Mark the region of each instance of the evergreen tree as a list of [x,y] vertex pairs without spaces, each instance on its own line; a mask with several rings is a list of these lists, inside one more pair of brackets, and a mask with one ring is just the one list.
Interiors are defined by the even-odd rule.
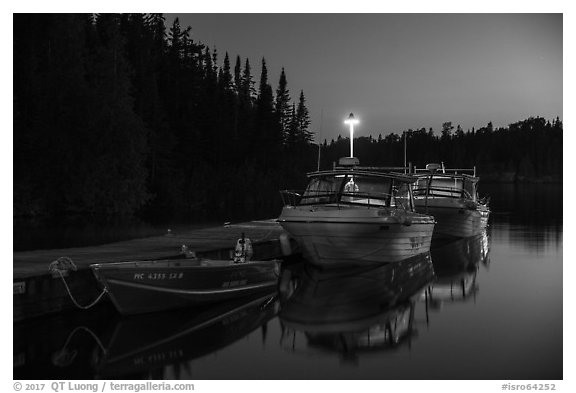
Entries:
[[169,32],[168,36],[170,47],[169,53],[171,54],[173,62],[178,63],[184,58],[186,45],[189,34],[191,27],[189,27],[183,30],[180,28],[179,18],[175,18]]
[[145,18],[145,22],[148,29],[152,35],[153,47],[155,52],[162,54],[165,48],[166,44],[166,36],[165,19],[162,14],[148,14]]
[[307,143],[313,141],[313,134],[308,129],[311,122],[310,119],[308,110],[305,104],[305,99],[303,91],[301,89],[298,106],[294,117],[296,122],[297,128],[297,140],[301,143]]
[[442,124],[441,139],[444,141],[450,140],[452,136],[452,131],[454,127],[452,126],[452,122],[446,122]]
[[284,69],[283,67],[282,69],[276,94],[276,103],[275,107],[277,116],[280,124],[282,134],[286,140],[288,137],[291,116],[290,115],[290,98],[289,91],[287,88],[287,81]]
[[226,51],[224,61],[219,78],[219,82],[222,88],[223,89],[228,91],[228,90],[232,89],[232,78],[229,58],[228,54]]
[[288,128],[286,136],[286,140],[285,143],[288,149],[291,150],[295,148],[298,143],[298,120],[296,116],[296,109],[295,104],[292,104],[289,114],[288,120]]
[[[268,83],[268,73],[265,59],[263,57],[262,62],[262,67],[259,87],[258,96],[258,101],[261,107],[266,106],[270,103],[273,98],[271,86]],[[269,108],[265,108],[268,110],[273,108]]]
[[241,91],[242,80],[241,75],[241,63],[240,56],[237,56],[234,71],[234,82],[236,87],[236,91],[239,95]]
[[486,132],[491,133],[493,132],[493,125],[491,121],[487,124],[486,131]]
[[209,87],[214,87],[217,82],[217,67],[213,62],[216,56],[215,54],[211,54],[209,49],[207,46],[204,50],[203,63],[203,67],[206,78],[211,86]]
[[249,59],[246,59],[244,68],[241,79],[240,92],[240,99],[246,103],[251,104],[256,92],[254,86],[255,83],[251,74],[251,69]]
[[280,147],[282,142],[280,130],[274,114],[274,99],[271,86],[268,82],[268,72],[265,59],[263,57],[262,62],[262,68],[256,104],[257,114],[256,112],[257,132],[256,137],[261,145],[261,149],[260,153],[264,162],[268,162],[274,168],[280,160]]
[[460,124],[458,124],[455,134],[455,135],[457,138],[461,138],[465,135],[464,134],[463,130]]

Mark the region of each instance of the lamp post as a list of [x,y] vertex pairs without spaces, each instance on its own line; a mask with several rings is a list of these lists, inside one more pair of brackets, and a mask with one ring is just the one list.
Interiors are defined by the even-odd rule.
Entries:
[[406,173],[407,161],[407,134],[405,130],[404,133],[404,169],[404,173]]
[[349,125],[350,129],[350,157],[354,157],[353,150],[353,137],[354,125],[359,123],[359,120],[355,119],[353,113],[350,113],[349,117],[344,122],[344,123]]

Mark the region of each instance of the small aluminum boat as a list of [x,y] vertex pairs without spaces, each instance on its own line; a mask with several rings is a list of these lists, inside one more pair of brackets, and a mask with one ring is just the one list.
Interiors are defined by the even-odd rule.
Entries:
[[279,261],[253,261],[238,263],[233,260],[195,259],[180,259],[92,264],[90,266],[99,282],[105,287],[113,303],[121,314],[134,314],[161,311],[224,301],[268,291],[276,287],[279,274]]

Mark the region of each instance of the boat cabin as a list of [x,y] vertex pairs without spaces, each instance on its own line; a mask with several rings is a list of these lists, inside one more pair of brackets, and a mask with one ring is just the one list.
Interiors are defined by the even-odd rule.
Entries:
[[415,197],[421,197],[428,196],[428,198],[462,198],[474,201],[477,201],[477,185],[479,178],[466,174],[434,173],[436,174],[420,175],[417,180],[413,191]]
[[413,176],[396,173],[380,173],[360,170],[356,171],[335,169],[331,171],[324,171],[309,173],[309,184],[302,195],[296,194],[299,200],[293,200],[290,204],[299,206],[306,205],[335,204],[364,205],[368,207],[385,207],[402,209],[408,211],[414,211],[414,205],[411,185],[417,178]]

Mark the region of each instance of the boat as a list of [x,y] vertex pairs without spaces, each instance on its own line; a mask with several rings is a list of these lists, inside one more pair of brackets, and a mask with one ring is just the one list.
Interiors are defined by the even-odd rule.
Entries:
[[135,314],[161,311],[179,308],[215,303],[268,291],[276,287],[279,274],[279,261],[247,261],[240,263],[236,260],[213,260],[198,258],[175,259],[94,264],[89,265],[97,279],[107,292],[114,305],[121,314]]
[[383,350],[396,347],[402,342],[411,337],[414,332],[414,309],[416,301],[434,278],[434,271],[430,253],[423,253],[397,263],[374,266],[350,267],[338,269],[323,269],[307,264],[299,274],[294,274],[294,290],[290,289],[286,295],[280,292],[281,306],[279,317],[285,332],[287,343],[286,348],[296,348],[295,343],[290,342],[297,332],[304,336],[308,349],[322,349],[340,353],[345,357],[353,357],[364,350]]
[[353,157],[340,158],[339,165],[330,170],[312,172],[307,174],[309,181],[307,188],[303,193],[290,190],[281,191],[284,206],[278,220],[281,226],[296,240],[305,258],[312,264],[323,267],[353,266],[396,262],[429,251],[434,225],[433,217],[415,211],[411,185],[418,179],[413,175],[395,172],[395,168],[360,167],[358,158]]
[[476,176],[476,169],[446,169],[443,165],[435,164],[428,164],[425,169],[414,168],[414,173],[418,178],[414,188],[414,200],[417,211],[434,216],[436,223],[433,236],[434,239],[449,238],[465,238],[479,234],[487,227],[490,211],[489,206],[489,199],[485,198],[481,199],[478,194],[478,187],[479,177]]

